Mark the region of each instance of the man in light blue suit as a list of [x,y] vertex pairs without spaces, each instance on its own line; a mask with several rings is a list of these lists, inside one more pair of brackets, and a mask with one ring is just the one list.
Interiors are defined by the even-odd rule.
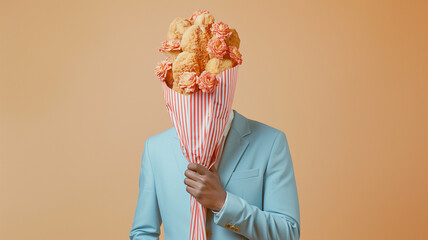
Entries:
[[246,118],[233,109],[233,120],[225,142],[220,164],[218,170],[209,170],[198,164],[189,164],[181,151],[178,137],[173,127],[146,140],[143,154],[139,179],[139,194],[133,223],[129,236],[131,240],[146,240],[159,238],[161,222],[163,224],[165,240],[188,240],[190,232],[190,194],[194,195],[197,200],[208,209],[207,213],[206,234],[208,239],[217,240],[251,239],[262,240],[274,239],[279,240],[294,240],[300,238],[300,218],[298,198],[292,161],[286,135],[281,131],[256,121]]

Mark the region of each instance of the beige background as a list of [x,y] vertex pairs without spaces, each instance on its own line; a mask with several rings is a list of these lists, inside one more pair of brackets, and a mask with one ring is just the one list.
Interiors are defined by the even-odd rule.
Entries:
[[156,62],[162,59],[157,50],[164,38],[170,21],[177,16],[188,17],[198,8],[207,8],[219,19],[238,29],[241,38],[244,63],[240,70],[234,108],[243,115],[283,130],[287,135],[295,168],[301,208],[302,239],[427,239],[428,206],[427,179],[428,91],[428,6],[427,1],[268,1],[218,1],[211,3],[196,1],[59,1],[18,1],[0,0],[0,239],[66,240],[105,239],[127,239],[132,222],[137,199],[139,166],[145,139],[172,126],[163,102],[161,86],[152,71]]

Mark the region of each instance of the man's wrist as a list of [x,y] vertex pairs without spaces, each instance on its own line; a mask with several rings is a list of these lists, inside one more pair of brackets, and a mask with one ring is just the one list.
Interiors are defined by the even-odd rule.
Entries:
[[218,211],[217,211],[213,209],[211,211],[216,214],[218,214],[223,211],[225,204],[226,206],[227,196],[228,196],[227,191],[225,191],[226,195],[223,202],[222,202],[220,207],[219,205]]
[[227,193],[224,189],[224,197],[223,198],[219,203],[217,207],[218,210],[216,211],[220,211],[223,207],[226,199]]

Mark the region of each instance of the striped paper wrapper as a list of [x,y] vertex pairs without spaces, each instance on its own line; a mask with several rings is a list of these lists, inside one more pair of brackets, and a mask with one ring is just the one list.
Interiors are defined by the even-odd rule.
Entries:
[[[190,95],[183,95],[169,88],[164,81],[163,85],[163,89],[166,107],[178,136],[182,152],[189,162],[200,164],[209,169],[214,165],[216,157],[219,151],[221,138],[225,130],[232,106],[236,85],[238,69],[239,65],[222,72],[217,75],[218,85],[212,93],[204,93],[200,91]],[[189,240],[206,240],[206,213],[207,209],[201,204],[190,194],[191,223]]]

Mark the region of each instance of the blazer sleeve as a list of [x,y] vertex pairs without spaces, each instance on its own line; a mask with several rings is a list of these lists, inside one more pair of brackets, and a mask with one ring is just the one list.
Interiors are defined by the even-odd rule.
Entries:
[[149,151],[149,139],[147,139],[145,145],[142,158],[139,179],[139,191],[138,200],[135,212],[134,220],[129,235],[130,240],[158,240],[160,233],[160,226],[162,222],[159,210],[157,198],[156,194],[155,181],[152,169]]
[[300,238],[300,218],[299,207],[296,184],[292,161],[286,136],[281,130],[273,142],[269,160],[264,177],[263,204],[263,209],[250,204],[242,198],[229,192],[227,193],[228,199],[225,203],[222,210],[218,215],[214,215],[214,222],[218,225],[225,227],[242,235],[249,239],[272,239],[295,240]]

